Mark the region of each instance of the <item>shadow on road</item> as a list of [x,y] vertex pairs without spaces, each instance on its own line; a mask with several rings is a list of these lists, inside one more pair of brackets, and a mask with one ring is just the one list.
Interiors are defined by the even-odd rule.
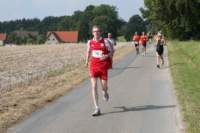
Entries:
[[141,111],[152,110],[165,109],[170,108],[174,108],[177,106],[175,105],[168,105],[164,106],[158,105],[147,105],[145,106],[128,107],[124,106],[112,107],[115,109],[121,109],[121,110],[109,112],[103,114],[103,115],[117,113],[122,113],[134,111]]
[[164,66],[163,69],[165,69],[172,68],[176,66],[181,66],[187,64],[183,62],[177,62],[179,63],[170,64],[172,65]]
[[[144,56],[142,57],[149,58],[147,57],[152,58],[156,58],[156,54],[151,55],[153,54],[148,54],[148,53]],[[164,58],[169,57],[167,55],[163,55]]]
[[143,67],[115,67],[111,70],[119,70],[132,69],[138,69]]

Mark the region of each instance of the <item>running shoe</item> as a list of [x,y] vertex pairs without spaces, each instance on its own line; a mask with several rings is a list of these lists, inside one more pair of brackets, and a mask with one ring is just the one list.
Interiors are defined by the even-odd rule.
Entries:
[[95,109],[94,113],[91,115],[95,117],[96,116],[102,115],[101,114],[100,109]]

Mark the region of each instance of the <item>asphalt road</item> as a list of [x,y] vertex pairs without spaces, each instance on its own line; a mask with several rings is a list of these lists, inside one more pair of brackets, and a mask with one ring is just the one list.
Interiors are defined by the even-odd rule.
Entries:
[[153,46],[150,46],[147,51],[147,55],[145,56],[140,55],[136,57],[135,52],[131,53],[114,65],[113,69],[109,74],[109,86],[110,100],[107,102],[103,101],[100,87],[98,88],[100,95],[100,106],[102,115],[98,117],[92,117],[91,115],[93,111],[93,105],[91,100],[90,83],[88,79],[61,98],[32,114],[32,116],[15,126],[9,129],[7,133],[177,133],[180,127],[179,113],[177,104],[170,75],[166,52],[165,53],[165,65],[160,68],[161,69],[156,68],[155,59],[155,51]]

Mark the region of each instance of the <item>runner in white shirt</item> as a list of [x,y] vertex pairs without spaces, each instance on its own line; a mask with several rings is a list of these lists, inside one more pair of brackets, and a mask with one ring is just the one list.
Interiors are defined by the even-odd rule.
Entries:
[[116,46],[116,42],[115,39],[112,38],[112,33],[108,33],[108,35],[107,42],[110,44],[107,44],[111,46],[109,46],[110,50],[111,52],[112,50],[112,55],[110,65],[110,67],[108,68],[112,69],[113,59],[114,54],[115,50],[114,46]]

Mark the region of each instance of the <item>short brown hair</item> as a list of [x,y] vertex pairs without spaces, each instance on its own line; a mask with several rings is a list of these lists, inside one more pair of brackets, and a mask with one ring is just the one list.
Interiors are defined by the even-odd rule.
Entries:
[[93,25],[92,27],[92,31],[94,28],[98,28],[101,32],[101,29],[99,25]]

